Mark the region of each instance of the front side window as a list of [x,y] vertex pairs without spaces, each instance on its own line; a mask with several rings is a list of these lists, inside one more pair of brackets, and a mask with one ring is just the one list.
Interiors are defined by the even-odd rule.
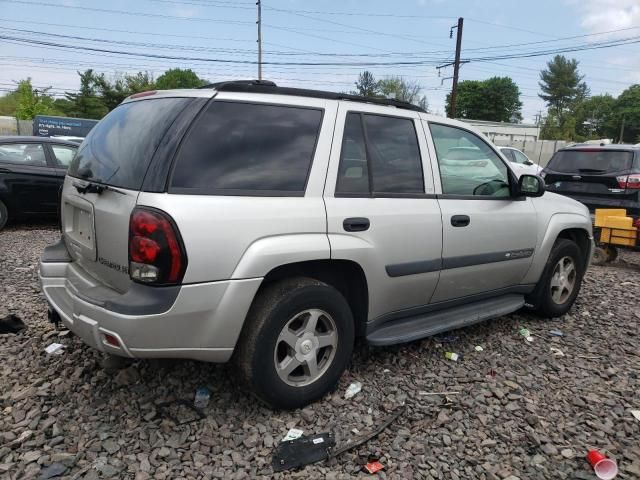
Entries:
[[517,163],[522,164],[526,164],[531,161],[529,161],[528,157],[519,151],[514,149],[513,154]]
[[3,162],[21,165],[40,166],[47,166],[46,159],[43,147],[41,144],[8,144],[0,145],[0,163]]
[[176,160],[170,188],[181,193],[199,193],[249,195],[303,195],[322,121],[322,110],[313,108],[221,101],[214,101],[198,119],[185,138]]
[[78,148],[65,146],[55,145],[51,146],[55,159],[58,166],[65,168],[69,166]]
[[460,128],[432,123],[430,128],[438,160],[443,194],[470,196],[510,197],[508,168],[488,144],[475,134]]
[[424,184],[421,159],[418,142],[413,120],[404,118],[391,117],[369,114],[349,113],[346,118],[336,190],[336,194],[424,194]]

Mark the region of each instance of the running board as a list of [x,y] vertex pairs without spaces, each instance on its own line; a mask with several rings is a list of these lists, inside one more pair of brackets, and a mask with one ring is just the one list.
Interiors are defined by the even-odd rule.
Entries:
[[387,322],[366,336],[368,343],[379,346],[390,345],[412,341],[469,325],[511,313],[523,307],[525,303],[524,295],[518,294],[507,294],[502,296],[474,302],[455,307]]

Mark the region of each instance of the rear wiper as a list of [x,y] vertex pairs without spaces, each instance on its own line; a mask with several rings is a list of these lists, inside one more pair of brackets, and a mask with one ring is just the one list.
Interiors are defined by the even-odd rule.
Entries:
[[108,190],[120,194],[125,195],[125,192],[110,186],[106,185],[102,185],[97,183],[86,181],[84,184],[79,182],[73,182],[72,185],[76,188],[77,192],[81,194],[92,193],[101,194],[103,191]]
[[584,168],[580,168],[577,170],[581,173],[606,173],[606,170],[596,169]]

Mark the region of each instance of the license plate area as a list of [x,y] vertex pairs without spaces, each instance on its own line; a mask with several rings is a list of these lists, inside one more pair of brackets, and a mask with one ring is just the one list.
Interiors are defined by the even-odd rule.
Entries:
[[63,200],[63,220],[64,234],[72,254],[77,258],[78,256],[94,261],[96,260],[94,214],[93,205],[89,202],[81,198],[72,197]]

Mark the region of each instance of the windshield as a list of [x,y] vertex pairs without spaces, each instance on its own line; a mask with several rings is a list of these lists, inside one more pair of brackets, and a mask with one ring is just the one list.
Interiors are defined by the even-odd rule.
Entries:
[[557,152],[550,161],[549,168],[557,172],[568,173],[595,173],[597,174],[619,172],[631,169],[633,158],[633,152],[627,151],[622,151],[595,149],[593,150],[566,150]]
[[126,103],[117,107],[99,122],[91,131],[81,146],[69,169],[69,175],[122,188],[137,190],[141,188],[144,177],[153,155],[165,133],[177,116],[192,99],[186,98],[160,98]]

